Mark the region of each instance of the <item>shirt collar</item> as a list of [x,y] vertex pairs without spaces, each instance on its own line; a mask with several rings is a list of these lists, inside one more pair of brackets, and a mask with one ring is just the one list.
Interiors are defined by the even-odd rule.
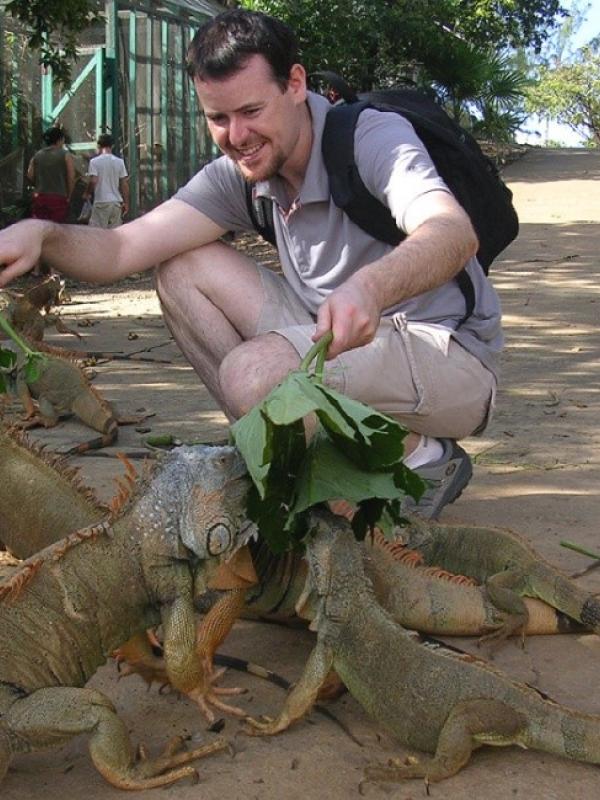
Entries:
[[[313,92],[308,92],[307,100],[312,122],[313,138],[310,155],[304,179],[299,194],[300,203],[327,201],[330,197],[329,181],[325,167],[321,150],[321,144],[326,115],[331,107],[327,99]],[[256,182],[254,189],[254,195],[258,197],[268,197],[278,202],[283,206],[287,205],[287,199],[279,177],[275,176],[267,180]],[[285,198],[284,202],[280,201]]]

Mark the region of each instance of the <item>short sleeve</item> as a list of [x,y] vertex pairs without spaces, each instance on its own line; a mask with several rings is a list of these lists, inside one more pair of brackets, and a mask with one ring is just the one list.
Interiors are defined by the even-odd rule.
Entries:
[[244,180],[231,160],[223,156],[210,162],[173,196],[174,198],[187,203],[203,213],[225,230],[238,231],[254,230],[246,205]]
[[368,190],[389,208],[399,228],[405,230],[406,214],[412,202],[431,191],[450,191],[438,173],[427,151],[410,122],[398,114],[367,109],[360,115],[355,134],[355,158],[359,173]]

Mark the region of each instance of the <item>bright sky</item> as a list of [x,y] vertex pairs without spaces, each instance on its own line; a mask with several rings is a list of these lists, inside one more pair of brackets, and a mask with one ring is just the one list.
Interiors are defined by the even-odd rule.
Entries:
[[[532,117],[526,126],[528,132],[517,133],[517,140],[522,143],[543,145],[545,141],[552,140],[568,147],[576,147],[582,144],[581,138],[568,127]],[[584,22],[574,35],[572,41],[573,49],[577,49],[585,44],[600,34],[600,3],[596,0],[592,0],[588,8]],[[575,4],[572,0],[563,0],[562,5],[568,10]]]

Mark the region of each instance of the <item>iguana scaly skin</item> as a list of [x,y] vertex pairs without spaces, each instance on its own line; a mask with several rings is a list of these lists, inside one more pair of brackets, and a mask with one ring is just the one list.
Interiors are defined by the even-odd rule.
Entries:
[[[25,558],[78,528],[92,524],[104,518],[107,510],[61,461],[46,455],[28,442],[26,437],[0,428],[0,539],[15,556]],[[399,623],[407,627],[438,635],[482,635],[511,624],[509,616],[494,607],[483,588],[442,579],[438,572],[410,566],[405,551],[377,540],[372,545],[370,538],[364,545],[365,567],[376,588],[378,598]],[[210,642],[206,648],[213,653],[238,614],[289,621],[299,613],[306,619],[312,619],[310,602],[302,597],[307,577],[306,561],[298,552],[275,557],[263,543],[255,542],[250,545],[252,558],[259,580],[255,586],[245,574],[231,575],[231,565],[223,570],[229,577],[229,583],[215,577],[215,584],[234,593],[210,618],[219,620],[223,632],[202,633]],[[569,629],[567,620],[542,603],[529,603],[528,634],[563,632]],[[240,561],[236,559],[238,574]]]
[[28,441],[23,433],[0,427],[0,540],[17,558],[26,558],[77,529],[88,526],[101,520],[107,516],[109,509],[98,500],[92,490],[86,487],[78,480],[76,471],[66,465],[66,460],[47,454],[44,450]]
[[[516,632],[512,613],[498,608],[490,599],[486,588],[447,571],[422,566],[417,552],[397,547],[377,535],[358,545],[363,557],[363,567],[372,583],[379,603],[404,627],[434,635],[463,636],[483,636],[495,633],[509,634]],[[259,541],[249,544],[260,583],[247,591],[245,614],[272,619],[289,619],[296,614],[311,621],[315,615],[315,596],[306,590],[307,568],[305,559],[296,552],[280,557],[273,556],[265,544]],[[523,602],[528,613],[523,632],[527,635],[563,633],[578,629],[573,621],[547,604],[527,597]],[[588,594],[580,592],[582,602],[598,602]],[[557,580],[572,585],[570,579],[556,572]],[[220,579],[216,575],[213,585]]]
[[479,526],[443,525],[414,518],[410,526],[399,531],[402,541],[409,547],[419,551],[427,564],[434,564],[451,571],[458,571],[483,585],[490,600],[499,609],[512,616],[515,628],[527,623],[527,608],[521,598],[528,597],[540,599],[594,631],[600,634],[600,600],[582,590],[567,576],[550,564],[524,540],[513,531]]
[[515,744],[591,763],[600,763],[600,719],[556,704],[541,697],[535,690],[511,680],[482,662],[439,647],[433,649],[419,642],[417,637],[404,629],[379,605],[363,568],[363,558],[348,522],[327,512],[318,512],[306,546],[311,578],[319,598],[317,643],[296,686],[292,689],[278,718],[271,722],[249,721],[253,733],[265,735],[281,732],[309,711],[327,674],[334,668],[353,695],[371,715],[392,732],[403,744],[435,755],[415,763],[368,767],[367,778],[389,782],[417,776],[436,782],[454,774],[467,764],[473,750],[483,745],[507,746]]
[[[46,351],[39,367],[39,373],[35,381],[28,380],[21,357],[17,358],[16,373],[12,381],[12,390],[22,403],[29,426],[40,424],[46,427],[55,427],[61,414],[74,414],[81,422],[102,434],[95,446],[108,446],[116,440],[118,433],[118,421],[109,403],[92,387],[81,368],[74,361],[51,354]],[[35,405],[33,400],[37,401],[37,410]]]
[[[105,696],[82,687],[119,644],[161,623],[163,627],[166,672],[173,687],[195,699],[207,695],[206,674],[196,655],[194,593],[203,591],[211,569],[245,543],[251,527],[244,517],[248,481],[242,459],[233,448],[184,447],[169,456],[147,487],[118,519],[75,532],[25,561],[19,571],[0,585],[0,778],[6,773],[12,755],[63,743],[78,733],[90,734],[90,753],[97,768],[108,781],[121,788],[148,788],[169,783],[194,771],[191,767],[176,768],[203,753],[205,748],[184,754],[169,750],[157,760],[135,763],[125,728]],[[220,741],[207,749],[221,749],[226,745]]]
[[9,299],[2,307],[2,311],[14,329],[30,340],[37,343],[41,342],[47,325],[53,324],[59,332],[71,334],[81,338],[80,334],[67,327],[62,321],[59,316],[50,314],[52,307],[64,301],[64,283],[58,275],[52,275],[22,293],[17,293],[6,290],[2,294]]
[[[0,430],[0,538],[13,554],[23,558],[29,556],[75,529],[101,520],[107,511],[95,498],[92,492],[73,479],[69,470],[28,443],[25,437]],[[497,609],[488,598],[485,588],[441,579],[438,573],[412,567],[397,557],[396,548],[378,541],[373,545],[368,539],[364,546],[365,568],[375,587],[379,601],[403,626],[435,635],[483,635],[491,632],[513,628],[511,615]],[[228,595],[212,613],[209,622],[203,626],[201,638],[208,659],[214,653],[238,615],[251,616],[290,621],[299,613],[309,621],[314,615],[309,602],[302,597],[307,573],[305,560],[296,552],[275,558],[264,544],[258,542],[251,545],[253,561],[260,580],[254,587],[243,577],[235,587],[227,584]],[[570,629],[569,621],[544,604],[526,600],[529,618],[525,631],[528,635],[564,632]],[[136,670],[145,674],[145,658],[152,674],[156,663],[142,640],[138,641],[140,652],[136,655],[134,642],[128,647],[128,660],[137,660]],[[589,596],[582,594],[580,607],[595,600]],[[163,680],[158,669],[156,680]],[[405,552],[400,549],[400,558],[405,558]]]

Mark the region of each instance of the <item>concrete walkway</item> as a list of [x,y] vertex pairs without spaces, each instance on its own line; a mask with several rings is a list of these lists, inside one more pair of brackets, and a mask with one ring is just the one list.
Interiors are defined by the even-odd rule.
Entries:
[[[584,568],[590,561],[559,546],[565,538],[599,551],[600,467],[600,154],[585,150],[533,150],[505,171],[521,218],[521,236],[491,268],[503,302],[507,340],[503,376],[495,419],[483,437],[466,441],[476,463],[474,479],[462,498],[444,513],[444,521],[468,521],[510,527],[526,536],[547,558],[571,574]],[[181,800],[312,800],[356,798],[364,765],[404,753],[347,695],[331,707],[363,744],[361,748],[337,727],[317,714],[276,739],[259,740],[237,735],[238,723],[227,720],[225,734],[235,738],[236,758],[217,757],[201,766],[201,786],[179,785],[152,795]],[[225,421],[169,339],[150,288],[137,281],[114,293],[73,294],[79,304],[67,307],[64,319],[92,323],[84,332],[88,350],[131,350],[161,345],[147,355],[171,361],[167,364],[113,361],[98,367],[97,386],[127,414],[144,407],[157,413],[146,425],[153,433],[170,432],[186,440],[213,441],[226,437]],[[457,776],[429,789],[432,797],[446,800],[527,798],[531,800],[597,799],[600,793],[599,769],[539,753],[486,748]],[[496,656],[496,664],[561,702],[600,715],[600,642],[593,636],[529,638],[524,651],[512,641]],[[17,758],[0,791],[5,800],[115,799],[120,793],[106,785],[91,765],[83,737],[61,750]],[[101,670],[92,683],[111,697],[135,737],[155,748],[175,733],[189,733],[197,743],[206,728],[194,707],[172,696],[146,692],[138,678],[117,682],[113,664]],[[241,622],[225,647],[226,651],[266,664],[291,679],[297,678],[314,639],[308,632]],[[250,677],[233,675],[228,683],[248,685],[251,693],[241,701],[253,714],[273,712],[282,701],[281,691]],[[106,496],[120,465],[112,458],[87,456],[78,460],[86,477]],[[404,799],[426,797],[423,783],[416,781],[394,787],[364,786],[365,797]],[[39,434],[59,449],[88,434],[72,422],[57,431]],[[121,429],[119,448],[139,453],[144,434],[132,428]],[[581,585],[600,593],[600,569],[580,579]],[[478,652],[473,642],[460,640],[460,646]]]

